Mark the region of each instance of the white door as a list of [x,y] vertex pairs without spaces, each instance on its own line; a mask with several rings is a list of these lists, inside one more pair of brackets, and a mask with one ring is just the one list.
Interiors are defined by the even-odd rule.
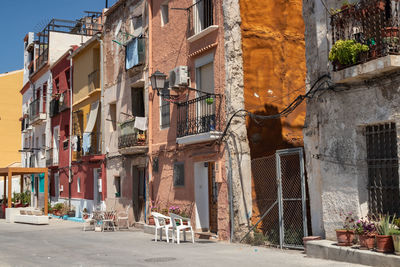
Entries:
[[196,229],[209,229],[209,206],[208,183],[208,168],[204,162],[199,162],[194,164],[195,189],[196,216]]
[[53,165],[57,165],[59,160],[59,126],[57,126],[53,128]]
[[59,192],[60,186],[59,178],[59,174],[58,172],[54,174],[54,178],[55,194],[55,201],[58,202],[59,196],[60,190]]

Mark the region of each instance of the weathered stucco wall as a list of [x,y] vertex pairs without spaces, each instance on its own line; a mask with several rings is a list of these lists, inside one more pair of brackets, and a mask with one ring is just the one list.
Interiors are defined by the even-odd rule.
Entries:
[[[281,0],[267,1],[241,0],[240,3],[243,56],[245,109],[264,115],[276,114],[287,106],[299,95],[305,92],[305,76],[306,72],[305,59],[304,24],[302,14],[302,0]],[[284,149],[303,145],[302,132],[305,115],[305,105],[303,104],[286,118],[264,121],[261,126],[252,120],[248,121],[248,134],[252,159],[273,154],[278,149]]]
[[[380,77],[347,87],[338,87],[333,90],[320,91],[315,97],[307,101],[307,114],[304,129],[304,138],[305,148],[313,232],[314,235],[322,235],[329,239],[335,239],[335,230],[342,227],[344,213],[352,212],[359,217],[366,216],[368,211],[368,193],[367,188],[368,178],[365,126],[385,122],[395,122],[398,128],[400,110],[397,103],[400,99],[397,73]],[[328,58],[330,46],[330,36],[329,15],[320,0],[305,0],[303,14],[306,26],[307,83],[309,88],[321,75],[332,73]],[[338,6],[338,1],[326,1],[327,8]]]

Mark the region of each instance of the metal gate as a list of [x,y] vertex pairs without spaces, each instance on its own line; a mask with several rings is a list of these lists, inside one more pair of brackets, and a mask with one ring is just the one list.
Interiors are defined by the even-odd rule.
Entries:
[[256,245],[276,245],[280,247],[295,248],[303,248],[303,243],[302,238],[308,235],[307,226],[306,193],[303,152],[303,148],[294,148],[295,149],[278,150],[275,155],[267,157],[252,160],[252,173],[253,177],[252,186],[253,205],[251,221],[253,225],[249,231],[240,241]]

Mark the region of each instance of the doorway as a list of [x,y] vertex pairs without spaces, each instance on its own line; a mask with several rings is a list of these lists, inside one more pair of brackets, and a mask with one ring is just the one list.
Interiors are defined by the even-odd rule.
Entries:
[[59,198],[60,190],[59,173],[57,172],[55,173],[54,174],[54,180],[55,196],[55,202],[58,202]]
[[144,221],[145,199],[145,168],[136,166],[132,166],[132,187],[133,185],[132,192],[132,201],[133,211],[135,222]]
[[195,182],[195,196],[196,210],[195,208],[196,216],[196,229],[202,231],[208,231],[213,233],[217,233],[218,227],[218,183],[216,183],[215,170],[215,162],[198,162],[194,164]]
[[102,200],[101,191],[102,193],[102,183],[101,174],[101,170],[100,168],[96,168],[94,169],[93,170],[93,187],[94,197],[93,195],[94,205],[95,207],[100,205]]

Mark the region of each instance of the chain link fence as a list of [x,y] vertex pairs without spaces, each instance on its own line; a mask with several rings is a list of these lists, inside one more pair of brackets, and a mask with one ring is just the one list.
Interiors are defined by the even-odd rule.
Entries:
[[248,233],[242,238],[241,242],[254,245],[302,248],[303,246],[302,238],[307,235],[306,198],[304,170],[303,151],[300,147],[295,149],[283,150],[277,151],[275,155],[252,160],[252,173],[253,177],[252,186],[252,193],[253,205],[251,222],[253,226]]

